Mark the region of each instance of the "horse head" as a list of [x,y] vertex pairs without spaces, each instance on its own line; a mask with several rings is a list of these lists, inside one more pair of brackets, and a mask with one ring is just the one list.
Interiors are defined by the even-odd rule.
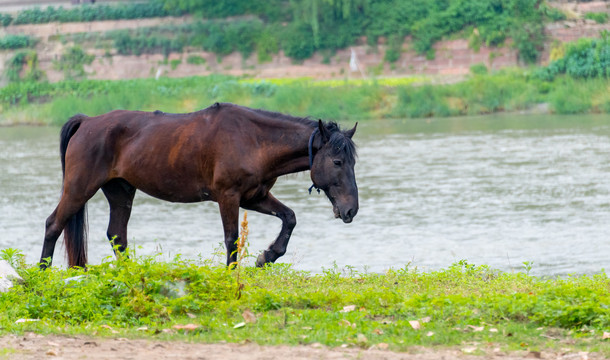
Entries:
[[354,168],[356,155],[355,146],[352,140],[357,124],[350,130],[342,132],[334,122],[325,126],[320,119],[317,128],[312,135],[312,141],[317,131],[321,138],[321,144],[314,157],[310,154],[311,168],[311,178],[315,187],[324,192],[332,204],[335,217],[342,219],[344,223],[350,223],[358,212],[358,190],[355,178]]

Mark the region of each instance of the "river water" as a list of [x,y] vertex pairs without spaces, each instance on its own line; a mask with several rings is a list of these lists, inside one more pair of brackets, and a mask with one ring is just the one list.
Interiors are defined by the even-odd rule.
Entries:
[[[356,171],[360,194],[360,211],[351,225],[333,218],[332,208],[325,196],[307,192],[310,182],[308,173],[287,176],[280,179],[274,188],[273,194],[296,212],[298,222],[286,255],[278,261],[290,263],[297,269],[318,272],[337,266],[352,266],[361,271],[381,272],[391,268],[443,269],[460,260],[506,271],[524,271],[523,262],[533,262],[531,273],[539,275],[592,274],[607,268],[610,252],[610,118],[606,116],[508,116],[415,120],[383,120],[360,122],[355,139],[360,151]],[[60,193],[61,171],[58,153],[58,128],[34,127],[0,127],[0,248],[19,248],[26,254],[28,262],[35,263],[40,256],[45,220],[55,207]],[[179,253],[184,257],[224,261],[224,253],[215,255],[222,246],[222,229],[217,204],[211,202],[196,204],[175,204],[159,201],[138,191],[128,229],[130,247],[135,244],[138,254],[154,254],[161,251],[168,260]],[[113,255],[105,236],[109,207],[100,191],[89,203],[89,256],[93,264]],[[280,230],[280,220],[248,211],[250,252],[255,254],[264,249]],[[63,245],[57,242],[55,265],[65,265]]]

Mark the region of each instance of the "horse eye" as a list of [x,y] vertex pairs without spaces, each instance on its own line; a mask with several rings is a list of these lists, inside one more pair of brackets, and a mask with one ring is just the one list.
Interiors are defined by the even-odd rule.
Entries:
[[342,161],[340,160],[336,160],[338,159],[334,160],[333,159],[334,165],[339,166],[343,165],[342,164]]

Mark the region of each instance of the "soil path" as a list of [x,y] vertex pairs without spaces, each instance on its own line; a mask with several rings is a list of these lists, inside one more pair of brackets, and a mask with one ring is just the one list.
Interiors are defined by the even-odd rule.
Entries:
[[136,340],[121,338],[110,339],[104,338],[91,338],[83,336],[44,336],[31,333],[19,336],[11,335],[0,337],[0,359],[14,360],[45,359],[109,359],[124,360],[181,359],[203,360],[212,359],[253,360],[279,360],[289,359],[302,360],[327,359],[416,360],[433,360],[456,359],[470,360],[493,359],[512,360],[529,358],[586,360],[603,359],[595,354],[582,353],[526,352],[508,354],[492,350],[484,356],[467,355],[463,350],[439,350],[418,348],[409,353],[400,353],[375,349],[362,349],[348,348],[330,349],[317,344],[306,346],[261,346],[254,344],[202,344],[171,341]]

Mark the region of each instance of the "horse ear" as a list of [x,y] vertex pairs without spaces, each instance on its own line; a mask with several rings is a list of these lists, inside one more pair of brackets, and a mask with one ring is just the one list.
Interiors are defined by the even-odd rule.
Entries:
[[355,134],[358,123],[359,122],[356,122],[354,127],[350,130],[346,131],[345,135],[349,138],[351,139],[353,136]]
[[329,141],[330,135],[328,131],[325,127],[321,119],[319,119],[318,126],[319,131],[321,135],[323,143],[325,143]]

